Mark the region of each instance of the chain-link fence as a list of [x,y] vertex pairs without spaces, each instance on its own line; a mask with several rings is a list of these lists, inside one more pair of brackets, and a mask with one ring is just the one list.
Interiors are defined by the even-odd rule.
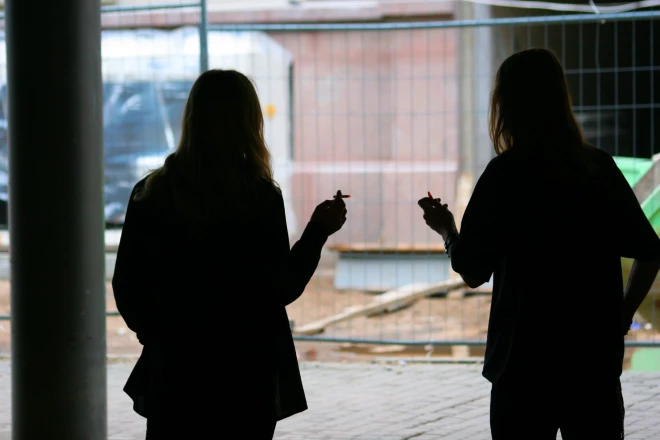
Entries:
[[[484,346],[492,285],[471,289],[437,283],[454,279],[440,239],[423,223],[416,201],[430,191],[460,212],[468,198],[473,183],[493,155],[487,132],[488,101],[496,68],[510,53],[529,47],[553,48],[564,64],[577,113],[590,142],[614,155],[653,225],[660,228],[660,166],[655,155],[660,149],[653,130],[659,122],[655,85],[660,65],[654,38],[659,11],[599,15],[566,15],[462,21],[328,24],[245,24],[205,25],[199,3],[104,8],[102,41],[106,170],[106,218],[109,225],[120,227],[132,185],[177,147],[183,108],[190,88],[205,62],[211,68],[233,68],[248,74],[257,85],[266,121],[266,139],[272,152],[275,175],[283,189],[291,240],[297,239],[315,206],[339,189],[349,194],[349,222],[330,240],[321,265],[302,298],[288,308],[297,340],[408,346],[428,352],[435,346]],[[629,346],[660,345],[660,287],[658,283],[639,311]],[[6,198],[6,80],[4,58],[0,71],[0,196]],[[577,341],[599,337],[586,315],[583,322],[575,323]]]
[[[304,224],[316,203],[340,188],[354,195],[349,204],[350,222],[328,244],[334,260],[316,276],[305,295],[289,310],[298,339],[412,345],[479,345],[485,342],[491,288],[453,292],[441,288],[420,297],[413,293],[450,278],[449,266],[438,239],[421,220],[415,201],[431,189],[452,206],[464,207],[472,183],[493,154],[487,131],[488,102],[495,70],[508,55],[528,47],[547,47],[555,51],[565,66],[575,108],[589,141],[613,154],[655,227],[659,227],[657,157],[659,149],[654,133],[658,120],[654,86],[658,69],[658,54],[653,41],[658,12],[638,12],[604,16],[582,15],[437,22],[211,26],[211,31],[266,33],[292,54],[292,124],[290,190],[297,224]],[[630,345],[658,345],[658,285],[640,309]],[[576,339],[597,338],[599,329],[591,328],[588,315],[584,322],[576,323]],[[630,262],[624,260],[624,272],[630,269]]]

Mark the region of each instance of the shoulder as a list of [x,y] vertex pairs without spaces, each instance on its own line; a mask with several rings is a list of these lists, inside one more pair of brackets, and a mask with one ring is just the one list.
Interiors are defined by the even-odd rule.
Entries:
[[594,169],[595,175],[602,179],[609,181],[612,180],[618,180],[618,177],[621,173],[619,166],[612,155],[606,151],[590,145],[585,145],[585,147],[581,150],[588,163],[592,165]]
[[512,150],[508,150],[492,158],[487,165],[482,175],[488,177],[495,177],[504,173],[513,167],[520,163],[518,155]]
[[131,199],[133,199],[137,196],[138,197],[144,191],[148,177],[149,176],[147,176],[137,182],[134,186],[131,193]]
[[259,195],[263,198],[267,200],[283,201],[283,197],[281,188],[279,186],[275,181],[263,179],[259,181]]
[[608,152],[593,145],[589,143],[585,143],[582,148],[577,150],[585,157],[593,161],[604,162],[609,162],[613,161],[613,157]]
[[161,175],[157,175],[152,173],[138,181],[133,187],[128,205],[134,210],[145,211],[151,211],[155,209],[159,209],[163,206],[171,202],[170,188],[166,177]]
[[152,176],[147,176],[138,181],[134,186],[131,192],[129,203],[129,205],[133,205],[137,204],[142,205],[148,204],[148,200],[153,199],[154,187],[153,183],[154,183]]

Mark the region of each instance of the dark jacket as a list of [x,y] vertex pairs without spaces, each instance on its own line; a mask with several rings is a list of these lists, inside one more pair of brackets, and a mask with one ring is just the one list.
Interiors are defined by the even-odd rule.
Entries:
[[540,149],[510,150],[493,159],[479,179],[463,217],[459,240],[450,246],[452,268],[458,273],[479,282],[487,282],[492,274],[494,283],[483,374],[489,381],[552,378],[564,382],[568,380],[618,380],[622,370],[624,343],[622,313],[623,291],[621,256],[649,262],[660,258],[660,240],[647,219],[625,178],[610,155],[593,147],[585,147],[581,156],[546,154]]
[[117,307],[128,327],[136,333],[145,348],[123,390],[134,400],[134,410],[146,418],[173,393],[188,406],[208,406],[208,395],[224,396],[216,405],[221,408],[228,399],[240,406],[266,402],[278,421],[305,410],[307,406],[299,372],[294,344],[285,307],[301,295],[317,267],[327,236],[319,226],[313,223],[308,224],[299,241],[290,247],[281,191],[265,183],[250,204],[254,209],[230,210],[217,221],[198,224],[189,222],[176,208],[169,183],[164,183],[144,200],[134,201],[134,195],[144,187],[144,179],[135,186],[128,207],[117,256],[113,287]]

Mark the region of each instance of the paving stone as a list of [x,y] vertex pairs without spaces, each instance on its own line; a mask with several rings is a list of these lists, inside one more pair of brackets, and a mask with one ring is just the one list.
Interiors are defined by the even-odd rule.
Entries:
[[[415,365],[397,366],[357,364],[302,363],[301,370],[310,408],[307,412],[294,416],[279,423],[276,430],[275,440],[427,440],[431,439],[456,440],[489,440],[489,407],[490,384],[481,377],[480,369],[474,366],[438,365]],[[622,377],[624,399],[626,403],[626,439],[631,440],[660,440],[660,373],[626,373]],[[108,410],[109,440],[144,440],[146,420],[132,412],[132,402],[121,390],[134,364],[128,362],[108,364]],[[11,369],[8,361],[0,361],[0,440],[11,440]]]

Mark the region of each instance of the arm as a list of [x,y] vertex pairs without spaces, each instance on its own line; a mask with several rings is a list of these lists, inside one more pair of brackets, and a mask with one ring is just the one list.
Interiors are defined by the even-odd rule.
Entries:
[[475,278],[471,278],[468,276],[459,274],[463,280],[468,286],[469,287],[474,289],[479,287],[488,281],[489,280],[483,281]]
[[134,189],[129,202],[120,240],[112,283],[114,298],[119,312],[129,328],[142,338],[145,328],[144,318],[145,300],[144,295],[148,287],[146,281],[149,259],[145,254],[149,246],[146,233],[141,225],[144,215],[138,202],[133,201],[133,197],[136,190]]
[[446,237],[447,251],[451,260],[452,269],[459,274],[470,288],[476,288],[489,281],[494,271],[495,266],[500,256],[499,249],[498,237],[501,232],[498,208],[496,171],[492,160],[477,183],[462,219],[460,236],[455,230]]
[[321,226],[313,222],[308,223],[301,237],[294,245],[290,247],[283,200],[280,193],[278,200],[278,230],[274,233],[278,234],[278,244],[282,248],[279,273],[280,279],[280,301],[285,306],[290,304],[299,298],[313,275],[319,263],[322,249],[326,242],[328,237]]
[[[445,247],[448,255],[451,257],[456,249],[454,245],[460,241],[460,236],[457,230],[455,229],[445,236],[442,237],[445,239]],[[477,288],[489,280],[481,281],[480,279],[465,273],[458,273],[469,288]],[[452,259],[452,269],[454,264]]]

